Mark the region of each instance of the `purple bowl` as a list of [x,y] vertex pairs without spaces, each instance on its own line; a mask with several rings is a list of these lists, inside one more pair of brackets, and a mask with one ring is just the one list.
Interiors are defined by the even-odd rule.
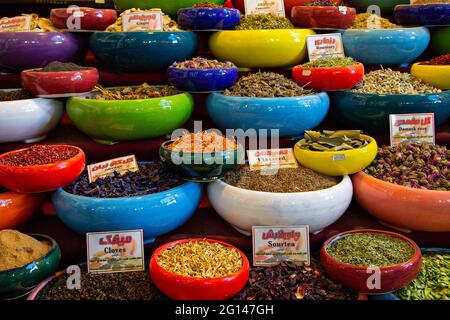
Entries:
[[168,69],[168,74],[169,82],[178,89],[186,91],[199,92],[221,91],[232,86],[237,81],[238,75],[238,71],[237,67],[224,68],[220,69],[202,69],[178,68],[170,66]]
[[87,39],[84,35],[66,32],[4,32],[0,34],[0,69],[12,71],[21,71],[27,69],[40,68],[45,66],[52,61],[69,62],[80,62],[85,58],[87,51]]
[[394,10],[394,15],[397,22],[402,25],[409,26],[407,25],[424,26],[443,26],[450,25],[450,3],[446,3],[442,4],[431,4],[409,5],[397,5]]

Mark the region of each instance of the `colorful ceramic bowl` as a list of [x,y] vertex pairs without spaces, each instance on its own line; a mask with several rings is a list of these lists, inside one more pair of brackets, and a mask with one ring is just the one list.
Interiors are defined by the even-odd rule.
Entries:
[[183,61],[191,58],[195,53],[197,49],[197,37],[195,33],[186,31],[180,31],[178,32],[97,32],[92,35],[90,39],[90,48],[97,60],[105,66],[112,69],[129,72],[138,72],[164,69],[176,61]]
[[[134,8],[146,9],[159,8],[166,14],[173,16],[177,16],[176,15],[179,9],[192,7],[194,4],[205,2],[204,0],[114,0],[115,5],[121,10],[124,10]],[[224,4],[225,0],[209,0],[208,2],[220,5]]]
[[[66,186],[76,179],[77,179],[84,169],[86,162],[85,154],[79,147],[64,145],[53,146],[55,147],[66,148],[68,147],[77,150],[78,154],[71,158],[66,160],[44,165],[26,166],[9,166],[0,164],[0,184],[9,190],[21,193],[38,193],[50,191]],[[25,149],[19,149],[0,155],[0,159],[21,151]]]
[[391,94],[385,95],[358,93],[350,91],[343,91],[341,92],[333,92],[331,95],[332,104],[337,117],[344,124],[350,127],[357,128],[361,128],[364,132],[374,134],[389,134],[389,114],[426,113],[434,113],[436,126],[444,123],[450,116],[450,91],[445,91],[441,93],[431,94],[409,95]]
[[[361,293],[376,294],[391,292],[399,289],[407,285],[416,278],[420,269],[422,256],[420,249],[414,241],[402,235],[391,232],[379,230],[354,230],[341,233],[332,237],[325,242],[321,248],[320,257],[322,266],[329,277],[333,280]],[[400,264],[378,268],[381,272],[380,277],[380,288],[368,288],[368,283],[373,272],[368,271],[368,267],[362,266],[357,266],[342,262],[330,256],[327,250],[334,243],[347,236],[358,233],[381,234],[399,238],[409,243],[414,249],[413,257],[407,261]]]
[[28,69],[44,67],[52,61],[69,62],[79,62],[86,56],[87,50],[87,44],[83,35],[65,32],[2,32],[0,35],[0,69],[3,69],[15,72]]
[[213,91],[220,91],[230,87],[238,80],[238,70],[236,67],[219,69],[200,69],[178,68],[172,66],[168,68],[168,74],[169,82],[178,89],[186,91],[194,91],[206,92]]
[[450,25],[450,3],[434,4],[402,5],[397,5],[394,10],[394,15],[397,22],[401,25],[435,26],[443,26]]
[[371,6],[376,6],[380,8],[381,14],[389,16],[391,16],[393,12],[396,5],[403,4],[409,4],[411,0],[348,0],[346,3],[350,6],[355,8],[360,13],[366,13],[368,8]]
[[52,194],[52,201],[55,209],[60,219],[71,229],[79,233],[107,231],[114,230],[131,230],[142,229],[146,242],[152,242],[160,235],[168,233],[184,224],[194,213],[200,203],[202,195],[202,186],[196,183],[188,182],[169,190],[149,195],[120,198],[94,198],[75,195],[59,189]]
[[30,236],[41,241],[47,241],[52,245],[52,249],[43,257],[24,266],[10,270],[0,271],[0,298],[5,299],[12,299],[24,296],[29,293],[32,289],[42,281],[54,273],[58,267],[61,255],[60,249],[56,241],[46,235],[34,234],[27,234]]
[[166,147],[174,141],[166,141],[161,147],[159,151],[160,159],[167,168],[185,179],[192,181],[211,181],[219,179],[227,172],[235,168],[244,161],[245,155],[243,147],[239,146],[235,150],[212,153],[194,153],[171,151]]
[[64,113],[64,102],[56,100],[37,98],[12,101],[6,101],[0,102],[0,143],[4,143],[22,141],[26,143],[33,143],[45,139],[47,134],[57,126]]
[[433,28],[430,30],[431,34],[431,42],[430,46],[431,50],[436,56],[443,55],[449,53],[450,53],[450,26],[447,27]]
[[363,79],[365,70],[363,64],[359,63],[357,65],[341,67],[332,67],[316,68],[304,67],[300,65],[293,68],[293,80],[297,82],[300,85],[304,87],[320,91],[348,90],[354,87]]
[[[172,299],[177,300],[223,300],[231,298],[241,291],[247,282],[250,272],[250,265],[246,255],[236,248],[227,243],[216,240],[200,238],[191,238],[171,242],[164,245],[155,250],[150,261],[150,274],[153,282],[159,290]],[[168,271],[159,265],[157,261],[158,257],[163,251],[171,248],[179,244],[193,241],[206,241],[219,244],[237,250],[242,258],[243,265],[241,269],[237,272],[228,276],[213,278],[197,278],[178,275]]]
[[66,107],[68,115],[78,129],[85,133],[100,143],[109,144],[119,141],[128,140],[147,139],[165,135],[170,133],[184,124],[189,118],[193,110],[194,104],[192,96],[188,93],[182,93],[167,97],[133,100],[97,100],[85,98],[70,98],[67,103]]
[[434,232],[450,232],[450,192],[446,191],[439,191],[411,188],[383,181],[361,172],[352,177],[355,191],[355,197],[359,204],[369,213],[384,223],[401,230],[410,230]]
[[216,58],[223,61],[231,61],[239,67],[258,68],[266,68],[287,67],[297,65],[305,59],[306,55],[306,36],[316,34],[311,29],[278,29],[276,30],[243,30],[223,31],[215,33],[209,38],[209,47]]
[[341,182],[330,188],[311,192],[281,193],[262,192],[238,188],[230,185],[221,180],[210,183],[207,190],[210,202],[217,213],[237,230],[250,237],[252,230],[252,226],[278,226],[301,225],[309,225],[310,232],[315,233],[319,232],[336,221],[344,214],[351,202],[352,196],[352,184],[349,176],[344,176]]
[[183,8],[178,11],[178,23],[180,27],[186,30],[232,30],[240,21],[240,14],[239,10],[230,8]]
[[304,139],[295,144],[294,149],[295,156],[301,165],[323,174],[331,176],[338,176],[354,174],[364,169],[375,159],[378,149],[376,141],[371,137],[363,135],[363,139],[370,141],[368,145],[362,148],[350,150],[334,151],[314,151],[302,149],[298,146],[300,142],[304,141]]
[[291,19],[294,24],[307,28],[318,28],[341,29],[346,29],[352,25],[356,17],[356,9],[344,6],[336,7],[338,6],[296,6],[292,8],[291,15]]
[[256,134],[260,130],[267,130],[269,135],[271,134],[270,130],[277,130],[280,137],[296,136],[302,134],[304,130],[309,130],[319,125],[327,114],[330,106],[328,95],[324,92],[320,93],[296,97],[276,98],[258,98],[229,96],[219,93],[213,93],[208,97],[206,102],[209,115],[218,126],[223,129],[231,129],[256,130]]
[[445,90],[450,89],[450,65],[425,65],[420,63],[414,63],[411,69],[411,75],[412,75],[438,88]]
[[23,88],[34,95],[45,98],[58,98],[74,96],[88,93],[93,90],[99,79],[99,74],[96,68],[90,68],[86,70],[51,72],[40,72],[41,68],[35,69],[25,70],[21,72],[21,79]]
[[102,31],[115,22],[117,18],[117,14],[116,10],[108,9],[103,9],[83,7],[78,7],[75,9],[67,8],[55,8],[50,11],[50,20],[55,27],[59,29],[69,29],[73,31],[82,30],[98,30]]
[[19,228],[31,219],[34,215],[40,211],[45,196],[42,194],[24,194],[8,191],[6,192],[0,193],[0,230],[7,229],[15,229]]
[[427,28],[420,27],[414,28],[388,29],[363,30],[349,29],[342,32],[344,48],[346,55],[351,57],[365,65],[390,65],[394,66],[407,64],[415,60],[423,53],[430,43],[430,34]]

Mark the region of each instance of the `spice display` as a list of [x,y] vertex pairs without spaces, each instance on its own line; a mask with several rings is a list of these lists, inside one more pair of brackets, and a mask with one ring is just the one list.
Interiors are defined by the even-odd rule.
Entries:
[[342,239],[335,240],[327,249],[328,254],[339,261],[357,266],[377,266],[379,267],[390,266],[406,262],[413,257],[415,250],[410,244],[403,239],[385,234],[367,233],[355,233],[344,236]]
[[197,3],[192,6],[194,8],[222,8],[222,6],[214,3],[208,2],[200,2],[202,3]]
[[390,29],[401,28],[401,26],[392,23],[387,19],[379,16],[375,14],[367,13],[361,13],[356,15],[356,18],[354,22],[350,27],[350,29]]
[[422,65],[450,65],[450,52],[449,54],[445,54],[434,58],[429,61],[419,63]]
[[231,88],[224,91],[224,94],[230,96],[253,97],[269,98],[280,97],[293,97],[311,94],[312,90],[306,90],[293,81],[280,74],[271,72],[257,72],[240,78]]
[[217,69],[232,68],[236,68],[236,67],[233,63],[228,61],[224,62],[221,62],[217,60],[209,60],[201,57],[197,57],[190,60],[189,60],[181,62],[175,62],[172,64],[172,68],[173,67],[181,69]]
[[6,229],[0,231],[0,271],[8,270],[24,266],[45,256],[51,249],[51,244],[46,242],[39,241],[34,238],[15,230],[10,230]]
[[170,172],[166,171],[162,165],[156,162],[150,162],[145,164],[139,164],[139,172],[129,172],[121,176],[119,173],[115,172],[114,176],[99,178],[90,184],[86,171],[77,181],[75,181],[63,189],[68,192],[73,194],[87,197],[104,198],[111,198],[137,196],[152,194],[168,190],[180,185],[184,182]]
[[332,187],[338,183],[338,179],[320,174],[310,169],[300,166],[297,168],[281,168],[274,174],[265,175],[258,171],[251,171],[248,166],[242,166],[238,169],[227,173],[224,177],[225,182],[233,186],[244,189],[264,192],[283,193],[306,192],[320,190]]
[[136,88],[129,87],[121,88],[117,88],[107,89],[99,85],[95,87],[98,92],[96,92],[88,98],[98,100],[133,100],[144,99],[157,98],[169,96],[179,93],[174,87],[168,86],[159,87],[151,86],[145,83]]
[[21,90],[4,91],[0,91],[0,102],[5,101],[13,101],[20,100],[31,99],[32,97],[29,93],[24,90],[20,89]]
[[253,14],[242,17],[240,23],[236,26],[236,30],[251,30],[272,29],[293,29],[294,27],[290,20],[284,17],[271,13],[267,14]]
[[[144,13],[150,11],[161,11],[161,9],[157,8],[150,9],[148,10],[144,10],[133,8],[131,9],[126,10],[120,14],[115,23],[107,27],[106,31],[111,32],[122,32],[122,17],[125,15],[133,13],[133,14],[140,13]],[[163,19],[163,31],[181,31],[181,30],[175,21],[172,20],[169,16],[162,13]]]
[[442,91],[424,82],[408,73],[403,73],[398,71],[394,71],[389,68],[387,69],[382,69],[373,71],[365,75],[363,81],[355,87],[354,92],[373,94],[425,94],[440,93]]
[[28,166],[45,165],[67,160],[76,156],[79,152],[77,149],[69,147],[64,147],[48,145],[34,145],[18,152],[10,154],[0,159],[0,165],[11,166]]
[[345,58],[337,57],[339,58],[321,59],[320,59],[302,64],[302,67],[309,68],[327,68],[340,67],[353,66],[358,64],[359,63],[352,58],[350,57],[343,57]]
[[426,253],[428,254],[423,254],[421,268],[419,274],[416,279],[412,281],[409,285],[396,292],[396,295],[403,300],[450,300],[450,254]]
[[187,277],[204,278],[214,278],[227,276],[236,273],[242,268],[243,264],[242,258],[236,249],[217,243],[205,241],[190,241],[190,242],[178,244],[161,252],[157,257],[157,263],[166,270],[173,273]]
[[271,267],[253,267],[246,287],[234,298],[237,300],[357,300],[357,294],[350,291],[328,279],[319,264],[315,259],[311,258],[311,264],[302,266],[287,262]]
[[[50,20],[46,18],[42,18],[40,17],[36,14],[22,14],[22,16],[31,16],[30,30],[22,29],[18,28],[13,32],[24,32],[28,31],[37,32],[52,32],[59,31],[59,29],[55,28]],[[0,19],[0,20],[5,19],[9,19],[8,17],[4,17]],[[2,32],[1,29],[0,32]]]
[[305,131],[304,137],[305,141],[301,141],[298,143],[301,149],[304,149],[314,151],[334,151],[349,150],[361,148],[369,144],[369,142],[361,136],[361,130],[343,130],[335,131],[323,130],[322,132],[312,131]]
[[168,150],[180,152],[201,153],[206,153],[219,152],[237,149],[238,146],[235,140],[231,140],[215,132],[201,131],[203,132],[191,133],[187,134],[179,137],[172,143],[167,146]]
[[84,67],[80,66],[74,63],[69,63],[71,62],[65,63],[57,61],[53,61],[43,68],[39,70],[36,71],[41,72],[56,72],[73,71],[88,70],[92,68]]
[[443,191],[450,191],[450,150],[443,146],[428,144],[419,144],[410,143],[393,146],[384,146],[378,150],[377,156],[370,166],[365,169],[364,172],[378,179],[407,187],[434,190]]

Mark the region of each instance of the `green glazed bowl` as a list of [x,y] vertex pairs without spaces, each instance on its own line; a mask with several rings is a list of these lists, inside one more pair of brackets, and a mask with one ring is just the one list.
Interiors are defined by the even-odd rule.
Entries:
[[446,26],[448,27],[430,28],[431,36],[431,42],[430,44],[431,50],[435,56],[443,55],[449,53],[450,53],[450,26]]
[[348,0],[347,5],[356,9],[358,13],[365,13],[368,7],[372,5],[376,5],[376,6],[380,7],[382,15],[392,16],[394,11],[394,6],[401,4],[410,4],[410,0]]
[[166,97],[134,100],[95,100],[84,97],[75,97],[68,100],[66,107],[68,115],[78,129],[91,137],[96,141],[103,144],[112,144],[119,141],[145,139],[157,137],[172,133],[172,131],[183,125],[189,118],[193,110],[194,104],[193,97],[188,93],[182,93]]
[[61,252],[59,247],[55,240],[45,235],[35,234],[27,234],[40,241],[44,240],[52,244],[52,249],[45,256],[22,267],[3,271],[0,271],[0,299],[12,299],[21,297],[27,294],[37,285],[42,281],[53,274],[59,266]]
[[170,170],[186,180],[198,182],[207,182],[216,180],[222,178],[225,173],[239,166],[243,161],[245,156],[243,147],[240,145],[235,150],[212,153],[190,153],[167,150],[167,146],[174,141],[170,140],[163,143],[160,148],[159,153],[162,163]]
[[[196,3],[206,2],[203,0],[114,0],[114,2],[119,9],[124,10],[134,8],[146,9],[159,8],[166,14],[173,16],[176,16],[178,10],[182,8],[192,7]],[[225,0],[207,0],[209,2],[221,5],[224,4]]]

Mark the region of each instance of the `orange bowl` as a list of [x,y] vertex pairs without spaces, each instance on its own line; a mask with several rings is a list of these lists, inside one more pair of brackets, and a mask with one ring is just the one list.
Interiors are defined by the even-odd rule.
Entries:
[[44,194],[24,194],[8,191],[9,192],[0,193],[0,230],[7,229],[15,229],[20,227],[32,218],[39,211],[44,199]]

